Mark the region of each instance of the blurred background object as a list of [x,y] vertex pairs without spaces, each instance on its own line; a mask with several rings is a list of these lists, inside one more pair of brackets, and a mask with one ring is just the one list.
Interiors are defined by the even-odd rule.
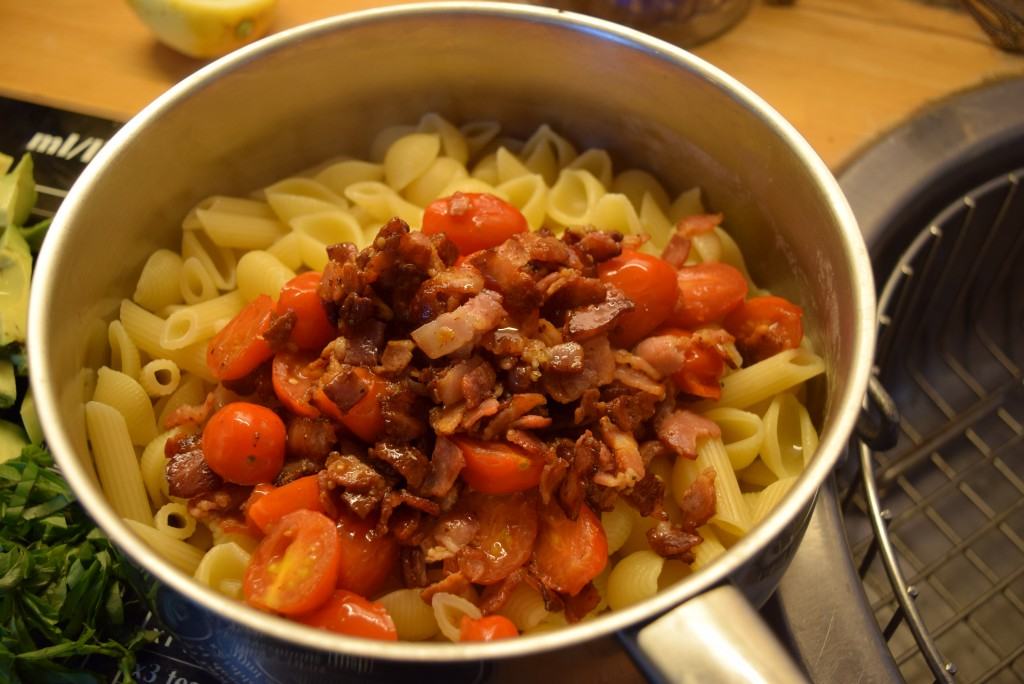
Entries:
[[684,47],[692,47],[718,36],[739,22],[750,9],[754,0],[538,0],[533,4],[541,4],[613,21],[632,27]]
[[1005,50],[1017,52],[1024,52],[1024,0],[961,0],[961,2],[998,47]]
[[208,58],[221,56],[261,37],[267,33],[276,0],[231,0],[227,2],[210,2],[206,0],[129,0],[130,5],[139,17],[155,34],[162,43],[186,55],[196,58]]

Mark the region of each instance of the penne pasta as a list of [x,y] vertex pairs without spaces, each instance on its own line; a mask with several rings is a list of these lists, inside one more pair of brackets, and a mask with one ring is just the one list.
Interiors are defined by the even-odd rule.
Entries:
[[172,394],[177,388],[181,379],[180,369],[171,359],[156,359],[146,364],[139,373],[139,382],[146,394],[152,397],[162,397]]
[[151,522],[152,516],[138,463],[125,419],[116,408],[97,401],[89,401],[85,407],[87,432],[99,481],[111,505],[119,516],[147,525]]
[[180,280],[184,263],[182,256],[170,250],[162,249],[153,253],[147,260],[138,279],[132,299],[138,304],[150,310],[155,311],[182,301],[182,296],[178,284]]
[[163,533],[148,524],[125,518],[125,522],[140,538],[169,562],[183,572],[189,575],[193,575],[198,567],[204,555],[203,551],[185,541],[178,540]]
[[185,540],[192,536],[196,530],[197,522],[182,502],[169,502],[159,508],[153,517],[153,526],[160,532],[174,539]]
[[113,320],[108,327],[108,340],[111,350],[111,365],[113,369],[121,372],[130,377],[138,377],[141,369],[141,358],[138,348],[132,340],[119,320]]
[[135,378],[107,367],[101,367],[97,373],[97,381],[93,396],[93,400],[114,408],[124,417],[133,445],[145,445],[156,436],[156,422],[152,404],[143,388]]

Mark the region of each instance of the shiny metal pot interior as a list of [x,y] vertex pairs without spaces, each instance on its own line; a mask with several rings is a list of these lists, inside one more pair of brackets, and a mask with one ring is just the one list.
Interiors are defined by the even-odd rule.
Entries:
[[[824,164],[786,122],[745,87],[688,53],[634,31],[578,15],[512,4],[439,3],[404,6],[349,14],[283,32],[209,65],[166,93],[125,126],[86,170],[58,213],[37,268],[30,315],[30,349],[34,389],[44,427],[58,462],[88,511],[115,542],[198,615],[208,615],[235,643],[256,642],[267,660],[280,648],[291,655],[328,652],[339,666],[365,662],[348,658],[443,664],[513,656],[561,647],[644,622],[731,578],[757,603],[770,594],[800,534],[815,493],[846,445],[867,384],[873,343],[874,294],[868,257],[848,206]],[[89,372],[104,362],[105,322],[114,317],[120,299],[130,295],[144,260],[154,249],[179,245],[181,217],[196,201],[211,194],[244,193],[337,154],[365,155],[373,133],[390,124],[415,122],[426,111],[436,111],[457,122],[492,118],[520,136],[546,121],[579,145],[608,148],[617,165],[649,169],[674,192],[700,184],[710,207],[723,212],[759,283],[804,304],[809,335],[827,362],[827,385],[819,395],[820,451],[779,509],[714,564],[641,605],[557,632],[491,644],[375,643],[310,629],[255,611],[193,583],[135,537],[108,506],[84,463],[88,457],[82,408]]]

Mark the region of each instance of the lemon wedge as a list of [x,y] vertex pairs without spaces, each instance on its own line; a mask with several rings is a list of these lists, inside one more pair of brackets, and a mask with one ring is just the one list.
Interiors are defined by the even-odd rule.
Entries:
[[153,30],[160,41],[172,48],[192,57],[207,58],[223,55],[264,35],[269,27],[271,15],[276,0],[128,0],[131,6],[146,25]]

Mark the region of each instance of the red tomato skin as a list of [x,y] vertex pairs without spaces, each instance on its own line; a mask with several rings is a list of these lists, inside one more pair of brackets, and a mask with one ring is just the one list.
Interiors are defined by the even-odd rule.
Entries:
[[246,514],[248,519],[265,535],[271,526],[287,514],[297,510],[309,510],[325,513],[321,502],[319,484],[317,475],[308,475],[265,493],[254,500],[251,495]]
[[246,402],[234,402],[224,406],[207,422],[202,435],[202,449],[207,463],[212,471],[228,482],[243,485],[253,485],[273,480],[280,471],[284,461],[286,436],[285,424],[273,411],[260,405]]
[[398,566],[400,548],[396,539],[389,534],[380,535],[375,532],[377,519],[373,515],[364,520],[352,514],[342,511],[339,515],[336,525],[340,543],[340,561],[337,582],[337,587],[364,596],[375,596]]
[[461,450],[467,464],[461,473],[461,478],[476,491],[486,494],[508,494],[528,490],[538,485],[545,462],[539,458],[532,458],[523,450],[508,444],[497,442],[489,442],[468,438],[452,438]]
[[776,296],[764,296],[749,299],[727,317],[723,323],[723,327],[736,338],[736,345],[747,364],[763,360],[785,350],[798,347],[803,337],[802,308],[784,298]]
[[310,271],[299,275],[287,282],[282,288],[277,304],[277,312],[280,316],[290,310],[294,311],[297,317],[289,339],[294,344],[300,349],[320,351],[330,342],[338,336],[337,327],[331,323],[318,293],[321,276],[319,272]]
[[473,514],[479,524],[479,529],[468,547],[462,548],[457,557],[458,568],[470,581],[485,585],[495,584],[529,561],[538,531],[537,498],[533,492],[521,492],[505,495],[488,495],[471,491],[463,491],[455,510]]
[[672,335],[689,340],[684,356],[682,368],[671,375],[673,382],[679,390],[691,395],[716,400],[721,397],[721,388],[720,379],[725,369],[725,360],[717,351],[694,340],[692,335],[687,331],[675,328],[660,329],[656,334],[661,335]]
[[340,422],[364,442],[373,443],[384,428],[383,416],[380,405],[380,399],[386,391],[386,382],[364,367],[355,367],[353,371],[369,385],[368,391],[348,412],[342,413],[338,407],[326,394],[322,389],[315,390],[312,403],[324,414]]
[[436,200],[427,206],[423,214],[422,231],[428,235],[442,233],[455,244],[461,254],[465,255],[499,245],[514,234],[525,232],[529,229],[526,219],[516,207],[493,195],[486,193],[465,193],[457,192],[450,196]]
[[608,561],[608,548],[606,536],[599,520],[586,503],[581,506],[577,520],[573,521],[566,516],[556,501],[542,508],[539,531],[533,554],[533,567],[538,577],[542,577],[545,584],[561,593],[575,595],[588,583],[602,572]]
[[292,616],[310,612],[324,604],[334,592],[340,555],[338,538],[333,521],[324,514],[306,510],[297,510],[283,517],[259,544],[246,571],[243,582],[243,590],[246,601],[251,605],[262,610]]
[[219,380],[235,380],[244,377],[273,356],[273,352],[269,344],[262,336],[269,327],[275,311],[273,300],[267,295],[261,295],[248,304],[220,331],[212,338],[207,347],[206,362],[212,374]]
[[492,641],[500,639],[517,637],[519,633],[514,623],[506,617],[499,615],[491,615],[482,617],[478,619],[472,619],[467,615],[463,615],[460,625],[460,641]]
[[677,271],[664,260],[652,255],[631,250],[624,250],[619,256],[601,263],[598,267],[598,276],[602,281],[616,286],[628,298],[634,302],[636,308],[621,315],[610,337],[613,344],[620,347],[630,347],[649,335],[671,315],[678,299]]
[[282,403],[295,415],[312,418],[318,417],[320,413],[317,408],[310,403],[312,393],[311,389],[322,374],[319,369],[315,369],[310,365],[320,356],[280,350],[274,357],[272,368],[272,383],[275,394]]
[[667,319],[670,324],[689,330],[693,330],[721,320],[728,314],[742,304],[748,290],[746,279],[740,271],[725,263],[709,262],[684,267],[678,271],[677,281],[678,287],[678,300],[672,313]]
[[296,616],[295,620],[304,624],[351,636],[387,641],[397,641],[397,630],[391,617],[384,606],[378,602],[373,602],[353,592],[338,588],[329,599],[320,607],[312,612]]

